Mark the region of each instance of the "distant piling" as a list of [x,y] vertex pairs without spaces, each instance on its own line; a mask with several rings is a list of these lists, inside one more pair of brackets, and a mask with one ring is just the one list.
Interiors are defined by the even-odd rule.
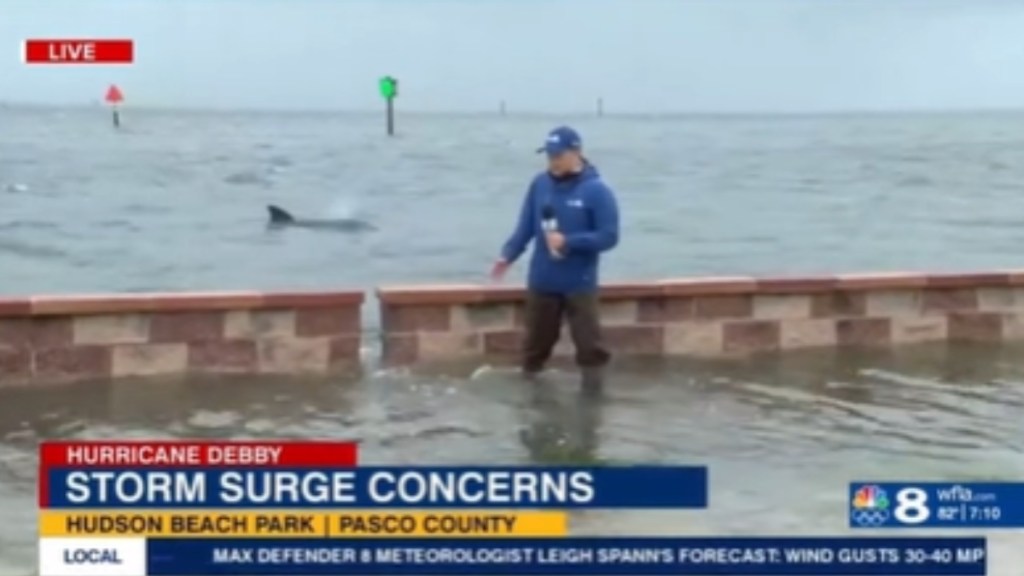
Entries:
[[388,136],[393,136],[395,131],[395,111],[394,102],[398,94],[398,80],[390,76],[386,76],[379,79],[379,93],[386,103],[386,132]]
[[394,136],[394,99],[389,97],[386,101],[386,128],[388,136]]
[[114,128],[120,128],[120,117],[118,109],[114,108],[112,112],[112,120]]
[[596,113],[598,117],[604,116],[604,103],[603,98],[598,98],[596,104]]
[[503,116],[507,115],[506,102],[502,100],[499,107],[500,113]]

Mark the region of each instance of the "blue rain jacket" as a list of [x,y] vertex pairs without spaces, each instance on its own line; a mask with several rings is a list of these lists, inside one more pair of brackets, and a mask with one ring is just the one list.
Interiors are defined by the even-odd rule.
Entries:
[[[526,194],[515,230],[503,247],[502,258],[511,263],[518,259],[533,240],[534,248],[529,265],[528,288],[537,292],[566,295],[593,291],[598,288],[600,254],[615,247],[619,241],[619,211],[614,193],[602,180],[596,168],[588,163],[579,174],[555,179],[551,174],[544,172],[535,177]],[[553,209],[558,229],[567,239],[561,258],[553,257],[548,249],[542,224],[542,216],[546,205]]]

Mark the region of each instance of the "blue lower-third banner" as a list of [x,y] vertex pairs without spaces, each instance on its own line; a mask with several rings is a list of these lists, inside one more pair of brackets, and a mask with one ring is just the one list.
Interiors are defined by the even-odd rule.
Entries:
[[432,575],[489,574],[512,575],[752,575],[859,576],[946,575],[979,576],[986,574],[987,554],[985,538],[711,538],[651,538],[485,539],[416,540],[402,539],[333,540],[253,539],[148,539],[147,544],[147,574],[168,576],[244,574],[248,575],[295,574]]

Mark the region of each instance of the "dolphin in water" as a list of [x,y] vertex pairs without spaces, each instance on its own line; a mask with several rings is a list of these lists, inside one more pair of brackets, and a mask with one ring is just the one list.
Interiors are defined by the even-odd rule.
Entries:
[[377,229],[374,225],[363,220],[348,218],[326,219],[307,219],[297,218],[285,210],[275,205],[267,206],[270,218],[269,227],[291,227],[330,230],[349,232],[357,232],[372,231]]

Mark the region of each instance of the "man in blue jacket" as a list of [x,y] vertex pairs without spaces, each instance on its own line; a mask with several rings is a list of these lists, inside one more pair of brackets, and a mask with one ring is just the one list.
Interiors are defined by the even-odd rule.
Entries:
[[600,385],[602,369],[611,358],[601,339],[598,291],[600,254],[615,247],[619,240],[619,213],[615,195],[582,153],[582,140],[576,131],[568,127],[559,127],[549,133],[545,145],[537,151],[547,153],[548,170],[537,175],[529,186],[515,229],[503,248],[493,270],[494,279],[499,280],[534,239],[534,248],[529,267],[522,369],[529,376],[540,372],[551,356],[560,335],[563,318],[567,319],[576,350],[576,360],[581,369],[585,386]]

